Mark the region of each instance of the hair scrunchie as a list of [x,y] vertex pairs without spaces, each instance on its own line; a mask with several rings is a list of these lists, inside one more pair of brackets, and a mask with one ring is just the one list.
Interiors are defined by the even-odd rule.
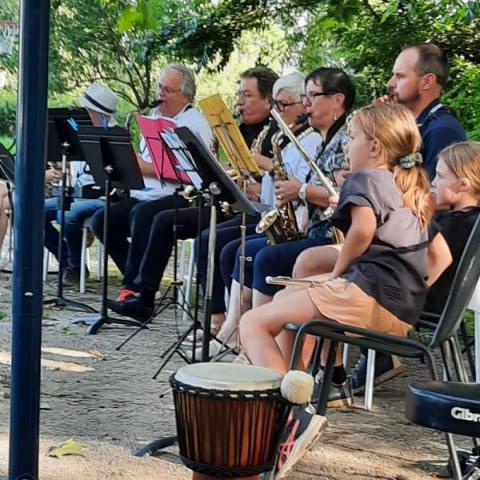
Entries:
[[399,158],[398,162],[401,168],[408,169],[409,169],[417,165],[421,165],[423,162],[422,156],[419,152],[415,152],[404,156]]

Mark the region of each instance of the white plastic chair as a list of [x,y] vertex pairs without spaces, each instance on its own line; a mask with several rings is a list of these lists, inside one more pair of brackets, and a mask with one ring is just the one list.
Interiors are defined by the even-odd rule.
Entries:
[[[87,246],[87,240],[88,230],[90,223],[90,218],[85,219],[82,225],[82,239],[81,250],[80,273],[80,285],[79,289],[80,293],[85,293],[86,281],[86,265],[90,271],[90,254],[89,249]],[[102,263],[103,245],[101,242],[97,242],[97,279],[100,279],[102,275]]]
[[480,383],[480,280],[475,289],[469,304],[468,308],[474,312],[474,337],[475,361],[476,383]]
[[[185,322],[188,320],[188,312],[186,307],[190,305],[190,301],[194,272],[194,239],[189,239],[185,240],[179,240],[180,244],[179,266],[178,279],[183,281],[183,285],[177,291],[177,303],[184,306],[182,317],[182,321]],[[188,259],[188,265],[186,261],[187,251],[187,246],[189,246]]]

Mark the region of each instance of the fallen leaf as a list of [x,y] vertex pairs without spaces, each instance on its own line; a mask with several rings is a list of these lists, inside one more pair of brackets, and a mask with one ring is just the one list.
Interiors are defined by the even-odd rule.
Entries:
[[54,447],[49,451],[48,456],[58,458],[69,455],[84,456],[83,450],[84,446],[79,442],[78,442],[71,437],[67,440],[57,447]]
[[101,358],[103,356],[101,352],[99,350],[93,349],[92,350],[88,350],[88,353],[92,355],[93,357],[97,358]]

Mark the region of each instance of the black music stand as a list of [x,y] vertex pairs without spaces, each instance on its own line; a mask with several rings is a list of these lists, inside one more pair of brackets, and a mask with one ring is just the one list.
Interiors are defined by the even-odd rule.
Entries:
[[[243,212],[253,215],[258,213],[255,207],[238,187],[206,146],[200,141],[195,136],[187,127],[179,127],[174,129],[174,133],[167,133],[162,135],[171,135],[175,140],[177,147],[173,149],[181,166],[183,166],[185,157],[193,164],[201,179],[203,194],[206,198],[206,202],[210,209],[210,220],[208,241],[209,251],[209,260],[207,268],[207,287],[204,293],[204,333],[202,347],[202,361],[208,361],[209,354],[211,302],[213,286],[214,251],[216,240],[216,209],[219,201],[224,201],[230,204],[235,212]],[[140,456],[160,450],[176,443],[178,437],[172,436],[154,441],[136,452],[134,456]],[[168,355],[154,376],[155,379],[168,362],[174,353],[178,353],[180,346],[186,337],[194,328],[195,321],[183,336],[172,346],[168,350]]]
[[49,162],[62,164],[62,171],[60,185],[60,225],[58,245],[58,268],[56,297],[42,302],[46,305],[50,304],[60,308],[69,307],[88,312],[97,312],[93,308],[85,304],[64,298],[63,291],[63,280],[64,262],[62,261],[64,244],[65,211],[69,208],[71,202],[69,181],[67,171],[67,163],[71,161],[84,161],[83,153],[75,133],[75,128],[81,125],[91,125],[90,117],[85,109],[73,108],[56,108],[48,110],[48,128],[47,157]]
[[95,181],[99,185],[105,184],[104,190],[106,194],[104,221],[104,237],[103,242],[104,246],[102,292],[102,301],[100,314],[94,316],[82,317],[72,320],[74,324],[82,323],[88,325],[87,334],[95,334],[105,324],[116,324],[139,327],[141,323],[135,320],[122,319],[109,317],[107,307],[108,281],[108,241],[110,198],[111,188],[130,190],[144,188],[144,183],[133,147],[128,133],[124,128],[116,127],[106,130],[101,127],[90,127],[84,126],[79,128],[78,137],[80,144]]

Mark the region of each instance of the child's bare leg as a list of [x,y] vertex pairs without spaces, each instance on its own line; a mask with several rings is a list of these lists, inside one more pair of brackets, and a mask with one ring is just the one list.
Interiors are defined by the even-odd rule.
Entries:
[[328,273],[332,271],[339,254],[341,247],[340,243],[339,245],[328,245],[310,248],[304,251],[298,256],[294,266],[293,273],[293,278],[304,278],[319,274]]
[[276,370],[281,373],[285,373],[288,368],[288,360],[283,355],[275,339],[282,331],[285,324],[291,322],[301,324],[320,316],[306,289],[302,290],[294,290],[277,298],[272,302],[254,309],[243,315],[240,324],[240,330],[241,342],[248,356],[255,365],[268,367]]

